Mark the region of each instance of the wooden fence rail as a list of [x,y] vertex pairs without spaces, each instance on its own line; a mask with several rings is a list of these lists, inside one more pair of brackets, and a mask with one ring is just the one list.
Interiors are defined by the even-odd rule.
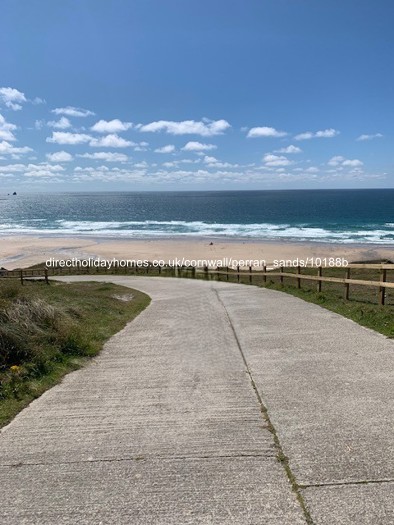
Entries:
[[[261,276],[265,284],[268,277],[278,277],[282,285],[285,278],[295,279],[297,288],[301,288],[304,280],[317,282],[317,292],[322,292],[322,282],[344,284],[344,299],[349,299],[351,285],[374,287],[379,289],[379,304],[384,305],[386,297],[386,289],[394,289],[394,281],[387,281],[387,275],[389,271],[394,271],[394,264],[381,264],[353,263],[341,268],[345,271],[344,277],[331,277],[323,275],[323,270],[339,269],[335,267],[314,267],[310,266],[304,267],[298,266],[292,267],[297,271],[294,273],[287,271],[282,267],[276,268],[269,264],[265,266],[260,270],[253,271],[251,266],[246,270],[242,270],[238,265],[236,269],[224,268],[197,268],[190,266],[176,267],[172,266],[158,267],[152,264],[144,267],[112,268],[110,272],[121,273],[128,273],[132,271],[137,274],[148,274],[155,270],[161,275],[165,271],[176,277],[190,276],[194,278],[198,276],[208,279],[223,276],[229,281],[230,276],[235,276],[239,283],[242,277],[248,277],[248,282],[253,285],[253,278]],[[94,269],[88,268],[43,268],[16,270],[0,270],[0,277],[7,278],[18,278],[23,286],[25,280],[31,278],[35,279],[42,277],[49,285],[49,276],[77,274],[100,273],[108,273],[109,269],[105,268]],[[380,280],[351,279],[351,269],[380,270]],[[306,269],[316,269],[316,275],[301,273]]]
[[[387,282],[387,273],[389,270],[394,271],[394,264],[350,264],[345,267],[345,277],[323,277],[323,266],[316,267],[317,275],[306,274],[302,274],[300,266],[292,267],[296,269],[296,273],[285,272],[283,267],[279,267],[279,271],[271,270],[264,266],[263,271],[253,271],[250,266],[248,271],[241,271],[238,266],[236,271],[232,271],[228,268],[224,269],[210,269],[206,267],[198,272],[205,274],[205,278],[209,278],[210,274],[218,277],[221,275],[225,275],[228,282],[230,275],[235,275],[240,283],[240,276],[249,277],[249,283],[253,284],[253,277],[262,276],[265,283],[268,277],[279,277],[281,285],[284,281],[284,277],[297,280],[297,288],[301,288],[302,280],[317,281],[317,291],[322,292],[322,282],[344,284],[344,298],[349,301],[350,285],[356,285],[374,287],[379,288],[379,304],[384,306],[386,296],[385,289],[394,289],[394,282]],[[380,281],[361,279],[351,279],[351,268],[360,269],[367,269],[380,270]],[[310,269],[315,267],[304,267]],[[324,268],[330,269],[328,266]]]
[[36,269],[31,269],[9,270],[0,270],[0,277],[5,278],[18,278],[23,286],[24,285],[24,281],[29,278],[35,278],[43,277],[46,283],[49,284],[48,269],[46,268],[38,268]]

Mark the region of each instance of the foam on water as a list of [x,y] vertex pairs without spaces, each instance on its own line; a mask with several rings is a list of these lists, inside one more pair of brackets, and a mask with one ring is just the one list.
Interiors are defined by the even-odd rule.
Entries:
[[231,239],[235,238],[279,240],[294,240],[315,242],[362,243],[394,245],[394,189],[377,190],[320,190],[272,191],[172,192],[127,192],[43,194],[27,194],[7,197],[0,202],[0,235],[20,235],[105,237],[116,238],[169,238],[194,237]]
[[297,225],[264,223],[240,224],[210,223],[202,221],[158,221],[154,220],[138,221],[79,221],[59,220],[51,221],[39,219],[14,221],[7,221],[0,224],[0,234],[70,235],[132,238],[189,237],[206,237],[292,240],[315,242],[367,243],[376,244],[394,244],[394,223],[385,223],[383,228],[372,225],[365,229],[333,226],[332,228],[324,228],[306,224]]

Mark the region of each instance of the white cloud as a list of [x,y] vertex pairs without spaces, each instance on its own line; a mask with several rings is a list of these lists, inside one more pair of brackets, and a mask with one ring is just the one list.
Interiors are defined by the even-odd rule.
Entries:
[[67,118],[63,116],[57,121],[51,121],[47,122],[47,125],[56,129],[66,129],[71,127],[71,124],[68,118]]
[[120,153],[104,152],[96,152],[92,154],[91,153],[79,154],[78,153],[77,157],[85,158],[95,160],[100,160],[108,162],[125,162],[128,160],[128,156],[124,154]]
[[0,140],[11,141],[15,141],[16,137],[14,136],[13,131],[17,129],[17,126],[13,124],[7,122],[5,118],[0,114]]
[[212,150],[217,148],[217,146],[213,144],[208,144],[195,141],[189,141],[185,146],[181,148],[184,151],[207,151]]
[[24,172],[24,176],[29,177],[45,178],[48,177],[55,177],[59,175],[59,172],[63,172],[65,169],[60,165],[54,165],[46,163],[40,164],[29,164],[26,168]]
[[54,113],[58,115],[64,115],[72,117],[84,117],[91,116],[95,115],[95,113],[91,111],[86,109],[69,106],[62,108],[56,108],[52,110],[52,113]]
[[342,164],[343,166],[354,167],[358,167],[363,165],[363,162],[357,159],[346,159]]
[[24,154],[33,151],[31,148],[27,147],[14,147],[13,145],[6,141],[2,141],[1,143],[0,141],[0,154],[8,154],[15,155]]
[[283,166],[287,166],[291,164],[291,161],[289,160],[284,156],[279,156],[271,154],[266,154],[263,159],[265,166],[274,167]]
[[78,133],[62,132],[53,132],[52,137],[48,137],[45,141],[51,143],[64,144],[73,145],[86,143],[91,141],[92,137],[90,135]]
[[340,132],[332,128],[324,130],[321,130],[316,132],[312,132],[308,131],[303,133],[301,133],[295,136],[295,140],[308,140],[314,138],[332,138],[338,135],[339,135]]
[[337,136],[340,132],[334,129],[330,128],[322,131],[318,131],[315,133],[315,137],[318,138],[331,138]]
[[288,147],[285,147],[278,150],[274,150],[278,153],[290,154],[294,154],[301,153],[302,151],[302,149],[293,145],[289,145]]
[[147,168],[149,166],[147,162],[145,161],[144,161],[134,164],[134,167],[139,168]]
[[265,126],[263,127],[254,127],[250,129],[247,135],[248,138],[261,138],[259,137],[265,138],[269,137],[278,138],[283,137],[287,135],[287,133],[283,131],[279,131],[274,128]]
[[2,100],[5,106],[15,111],[23,109],[22,108],[21,104],[27,100],[24,94],[16,89],[7,87],[0,88],[0,100]]
[[39,97],[36,97],[31,101],[33,105],[39,105],[46,104],[46,100]]
[[[146,174],[146,168],[132,169],[121,169],[116,167],[111,169],[105,166],[100,166],[96,168],[84,168],[78,167],[74,169],[75,173],[73,177],[73,181],[80,182],[98,181],[103,182],[142,182]],[[136,164],[133,168],[137,168]]]
[[88,166],[90,167],[84,167],[78,166],[74,168],[74,171],[77,172],[84,172],[88,173],[98,171],[96,170],[105,171],[111,171],[109,170],[111,169],[104,165],[98,167],[94,167]]
[[213,136],[223,134],[227,129],[231,127],[229,123],[225,120],[212,121],[204,118],[202,121],[187,120],[178,122],[161,120],[144,125],[138,125],[137,128],[142,132],[157,132],[164,131],[167,133],[175,135],[194,134],[205,136]]
[[197,164],[201,162],[201,159],[199,158],[195,159],[180,159],[175,161],[167,162],[163,162],[162,166],[167,167],[176,167],[180,165],[181,164]]
[[63,151],[59,151],[54,153],[46,154],[47,159],[52,162],[68,162],[73,160],[73,158],[71,154],[67,152]]
[[372,140],[376,138],[381,138],[384,136],[380,133],[376,133],[374,134],[363,134],[359,136],[356,140],[359,141],[365,141]]
[[341,164],[344,160],[347,160],[342,156],[334,156],[328,161],[328,165],[333,166],[337,166]]
[[205,156],[203,160],[204,162],[205,163],[210,164],[214,164],[220,161],[214,157],[212,156]]
[[203,158],[203,162],[210,168],[217,168],[215,169],[224,168],[235,168],[240,166],[237,164],[233,164],[226,162],[219,161],[219,160],[212,156],[206,156]]
[[94,138],[90,140],[89,145],[93,147],[100,147],[121,148],[128,147],[137,145],[135,143],[124,139],[115,134],[110,134],[105,136],[98,139]]
[[336,167],[340,166],[355,167],[359,167],[363,165],[363,162],[358,159],[347,159],[342,156],[334,156],[328,161],[328,165]]
[[0,173],[13,173],[22,172],[25,170],[26,166],[23,164],[13,164],[9,165],[5,165],[1,166],[0,164]]
[[298,134],[294,137],[295,139],[296,140],[307,140],[311,139],[315,136],[314,133],[310,132],[306,132]]
[[118,119],[114,119],[110,121],[100,120],[93,125],[90,129],[93,131],[100,133],[109,133],[109,134],[121,132],[126,131],[132,127],[132,122],[123,122]]
[[36,120],[34,124],[34,128],[37,130],[42,130],[45,125],[45,120],[41,120],[43,119],[39,120]]
[[45,162],[40,164],[13,164],[4,166],[0,166],[0,173],[21,173],[28,177],[47,177],[57,175],[65,170],[61,165],[53,165]]
[[133,144],[133,147],[134,151],[139,152],[147,151],[148,149],[149,143],[145,142],[140,142],[136,144]]
[[154,151],[157,153],[171,153],[175,151],[175,146],[173,145],[167,145],[160,148],[155,149]]

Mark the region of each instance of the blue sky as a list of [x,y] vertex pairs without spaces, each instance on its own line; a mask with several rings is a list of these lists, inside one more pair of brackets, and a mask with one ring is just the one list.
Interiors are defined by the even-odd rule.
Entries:
[[394,107],[393,30],[394,1],[390,0],[255,0],[70,0],[2,0],[0,12],[0,191],[45,191],[340,188],[394,187],[393,152]]

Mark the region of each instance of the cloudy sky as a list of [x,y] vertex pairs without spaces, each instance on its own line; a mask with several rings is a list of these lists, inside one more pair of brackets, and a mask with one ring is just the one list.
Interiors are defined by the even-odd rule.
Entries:
[[2,0],[0,10],[0,191],[67,191],[340,188],[394,187],[394,110],[393,29],[394,1],[386,0],[208,0]]

